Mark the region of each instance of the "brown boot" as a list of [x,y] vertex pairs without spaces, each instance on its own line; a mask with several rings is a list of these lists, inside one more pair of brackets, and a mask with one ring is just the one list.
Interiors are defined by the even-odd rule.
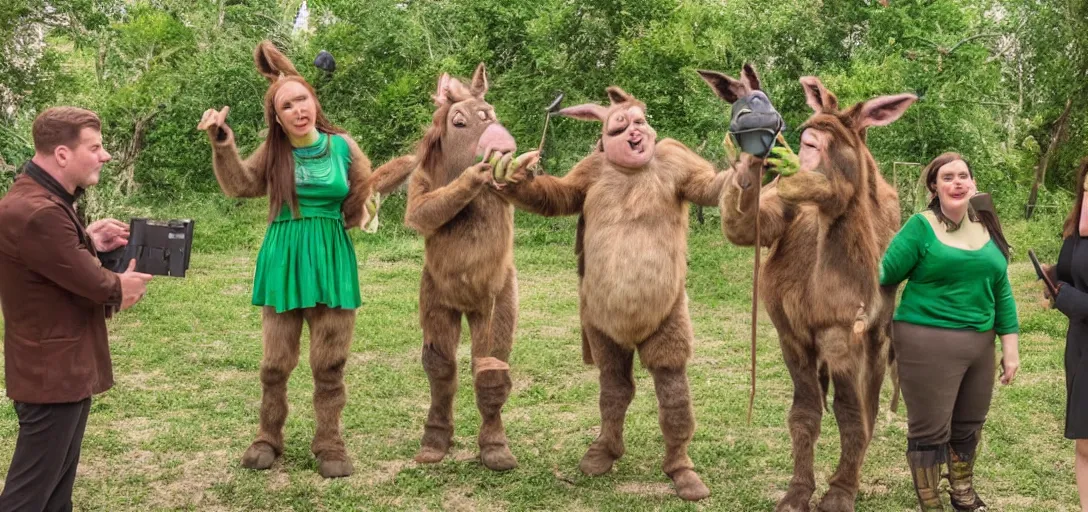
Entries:
[[986,512],[986,505],[979,497],[973,486],[973,472],[974,458],[973,454],[962,454],[949,447],[948,478],[950,486],[949,492],[953,509],[962,512]]
[[907,452],[907,456],[911,471],[913,482],[922,512],[943,512],[944,509],[940,499],[939,488],[941,474],[940,468],[945,456],[945,446],[911,446]]

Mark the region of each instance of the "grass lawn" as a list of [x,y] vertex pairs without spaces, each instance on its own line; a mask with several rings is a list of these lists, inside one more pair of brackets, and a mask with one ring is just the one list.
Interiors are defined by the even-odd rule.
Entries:
[[[238,203],[215,196],[193,210],[178,206],[140,210],[160,218],[196,217],[195,251],[187,278],[156,278],[143,302],[110,322],[116,386],[93,400],[74,497],[77,510],[138,511],[161,510],[700,510],[769,511],[784,493],[793,469],[786,418],[793,390],[771,324],[762,314],[759,325],[758,390],[752,422],[747,425],[751,249],[734,247],[721,236],[717,209],[707,209],[705,225],[691,222],[688,291],[697,341],[689,369],[697,426],[690,453],[712,496],[696,505],[677,499],[660,467],[663,453],[652,380],[636,362],[637,391],[626,421],[626,454],[608,475],[590,478],[579,473],[577,463],[598,431],[597,372],[581,363],[573,241],[575,218],[541,219],[518,212],[515,247],[520,293],[520,318],[511,362],[514,387],[503,416],[520,468],[502,474],[484,469],[475,456],[479,419],[471,386],[466,325],[459,360],[460,386],[455,405],[455,444],[450,456],[437,466],[413,463],[429,402],[428,383],[420,362],[421,333],[416,315],[423,240],[402,226],[403,198],[397,195],[381,210],[383,226],[377,236],[354,232],[364,299],[346,372],[348,402],[343,415],[343,433],[356,470],[349,479],[323,480],[308,448],[314,429],[306,333],[300,363],[289,382],[290,411],[286,426],[286,453],[268,472],[242,470],[238,460],[256,433],[260,393],[260,310],[249,304],[254,261],[263,231],[267,202]],[[1065,403],[1063,360],[1065,317],[1041,307],[1039,289],[1024,253],[1033,237],[1047,240],[1037,251],[1053,260],[1058,241],[1038,230],[1058,231],[1055,223],[1017,221],[1006,226],[1018,254],[1010,270],[1021,317],[1021,372],[1012,387],[997,383],[976,469],[977,488],[992,509],[1008,512],[1076,510],[1072,443],[1062,437]],[[858,511],[908,511],[917,507],[904,455],[907,415],[887,412],[891,386],[887,381],[875,435],[864,464]],[[817,448],[817,496],[822,495],[838,458],[839,440],[833,414],[827,413]],[[6,473],[17,435],[17,419],[8,399],[0,402],[0,475]]]

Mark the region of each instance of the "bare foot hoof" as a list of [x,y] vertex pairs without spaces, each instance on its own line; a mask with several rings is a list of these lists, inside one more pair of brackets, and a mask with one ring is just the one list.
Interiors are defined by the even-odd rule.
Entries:
[[812,494],[812,490],[791,486],[787,491],[786,495],[780,500],[775,509],[775,512],[811,512],[810,502]]
[[680,498],[690,501],[697,501],[705,498],[710,495],[710,491],[697,474],[692,470],[685,469],[675,472],[671,477],[675,486],[677,494]]
[[595,442],[590,447],[579,463],[579,469],[585,474],[591,476],[597,476],[609,472],[618,456],[614,456],[599,444]]
[[831,488],[821,499],[817,507],[817,512],[854,512],[855,508],[854,503],[856,498],[853,494],[833,488]]
[[334,478],[350,476],[353,472],[353,465],[350,460],[323,460],[318,458],[318,470],[320,475],[325,478]]
[[258,470],[266,470],[271,468],[276,457],[275,451],[268,443],[261,441],[256,441],[247,448],[242,457],[241,463],[244,468]]
[[482,464],[489,469],[496,471],[504,471],[513,469],[517,467],[518,463],[515,457],[506,445],[497,445],[482,448],[480,454]]
[[449,449],[442,449],[435,447],[423,446],[414,458],[415,461],[419,463],[430,464],[437,463],[443,460]]

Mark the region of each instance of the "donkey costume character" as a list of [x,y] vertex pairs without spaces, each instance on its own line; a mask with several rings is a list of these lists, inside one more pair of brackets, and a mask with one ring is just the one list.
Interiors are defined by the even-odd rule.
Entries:
[[[815,488],[814,455],[829,380],[834,383],[834,412],[842,438],[839,466],[830,479],[830,488],[817,505],[819,511],[836,512],[853,511],[864,457],[873,432],[881,385],[888,362],[894,292],[880,288],[878,279],[881,257],[900,225],[897,192],[883,178],[864,142],[868,127],[887,125],[899,118],[917,97],[909,94],[881,96],[840,111],[836,97],[813,76],[801,79],[809,106],[816,112],[802,126],[801,150],[796,157],[775,148],[769,161],[782,175],[760,192],[758,211],[755,185],[761,178],[765,160],[743,153],[734,182],[727,186],[720,203],[724,236],[734,244],[770,246],[770,255],[759,276],[760,294],[778,334],[784,359],[794,384],[794,397],[788,420],[792,442],[794,473],[786,493],[775,509],[779,512],[808,511]],[[740,81],[713,71],[700,71],[701,76],[721,98],[731,104],[761,87],[754,68],[745,65]],[[757,214],[763,228],[757,241],[753,227]]]
[[244,468],[268,469],[284,450],[283,429],[288,410],[286,384],[299,359],[301,331],[304,320],[309,326],[311,336],[310,359],[314,382],[313,403],[317,428],[310,448],[318,460],[318,471],[325,478],[349,476],[353,471],[340,431],[341,412],[347,400],[343,377],[353,335],[356,309],[361,304],[355,253],[346,229],[364,227],[376,213],[376,204],[366,205],[374,190],[388,192],[407,176],[412,168],[401,158],[371,175],[371,163],[348,133],[326,120],[312,87],[301,77],[289,60],[267,40],[257,46],[254,56],[258,71],[271,82],[263,102],[268,133],[264,142],[245,160],[240,159],[226,116],[230,107],[206,111],[197,129],[206,130],[212,146],[214,172],[223,192],[230,197],[259,197],[267,194],[270,199],[269,226],[257,260],[252,303],[263,308],[263,356],[260,369],[262,392],[259,427],[256,439],[241,457]]
[[[444,73],[439,79],[434,98],[436,108],[431,125],[420,143],[417,154],[418,166],[409,183],[405,223],[424,237],[425,255],[419,299],[420,321],[423,333],[422,362],[430,383],[431,403],[416,462],[437,463],[447,455],[453,436],[453,402],[457,387],[456,349],[460,339],[462,316],[467,317],[471,335],[472,363],[476,401],[482,419],[478,440],[482,465],[497,472],[517,467],[517,461],[509,448],[500,412],[512,387],[507,363],[513,344],[518,304],[517,280],[513,257],[513,207],[493,187],[492,167],[486,161],[492,153],[503,155],[500,167],[515,166],[511,162],[517,144],[497,118],[493,107],[484,99],[489,87],[484,63],[480,63],[469,85]],[[514,170],[526,168],[536,162],[536,151],[524,154]],[[482,157],[486,162],[473,164]]]

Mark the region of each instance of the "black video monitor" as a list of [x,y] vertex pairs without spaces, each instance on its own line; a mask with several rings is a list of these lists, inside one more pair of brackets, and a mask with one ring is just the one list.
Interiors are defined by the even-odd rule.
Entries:
[[130,222],[130,233],[127,245],[109,252],[99,254],[99,258],[107,269],[120,273],[126,270],[131,260],[136,259],[135,271],[155,275],[178,277],[184,277],[189,265],[193,234],[193,221],[189,219],[160,221],[143,218],[133,218]]

